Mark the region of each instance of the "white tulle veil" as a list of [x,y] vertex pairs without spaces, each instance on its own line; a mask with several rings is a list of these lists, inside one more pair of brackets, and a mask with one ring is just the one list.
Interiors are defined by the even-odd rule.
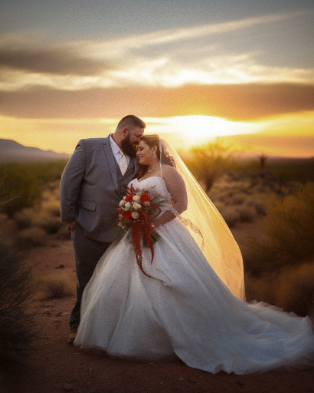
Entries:
[[184,180],[186,186],[188,198],[188,209],[178,217],[186,227],[197,243],[203,252],[208,262],[220,278],[233,294],[241,300],[245,300],[244,281],[244,273],[242,256],[237,243],[224,220],[214,205],[210,200],[192,174],[186,166],[174,148],[164,140],[160,139],[159,145],[160,149],[160,162],[164,161],[166,157],[171,157],[174,159],[176,168]]

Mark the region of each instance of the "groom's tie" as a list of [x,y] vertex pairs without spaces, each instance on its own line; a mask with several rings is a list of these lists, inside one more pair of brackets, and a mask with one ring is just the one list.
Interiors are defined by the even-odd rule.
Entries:
[[120,149],[120,155],[119,164],[122,175],[126,172],[127,166],[127,161],[126,157],[122,151]]

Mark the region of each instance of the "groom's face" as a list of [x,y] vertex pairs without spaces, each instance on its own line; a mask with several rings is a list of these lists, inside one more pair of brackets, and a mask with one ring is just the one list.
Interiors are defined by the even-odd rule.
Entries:
[[122,139],[121,144],[121,148],[123,152],[127,155],[131,157],[136,157],[137,146],[141,137],[144,133],[144,128],[135,127],[130,130],[128,130],[124,139]]

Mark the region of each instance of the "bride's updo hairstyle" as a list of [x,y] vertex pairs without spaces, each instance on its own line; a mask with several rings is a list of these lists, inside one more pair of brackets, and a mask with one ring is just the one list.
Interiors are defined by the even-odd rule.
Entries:
[[[170,156],[168,152],[157,134],[150,134],[152,135],[146,134],[148,135],[143,135],[140,140],[141,141],[148,145],[151,149],[155,146],[157,146],[157,149],[156,154],[161,163],[164,164],[172,166]],[[147,170],[147,166],[145,165],[140,165],[140,168],[137,177],[139,178],[143,176]]]

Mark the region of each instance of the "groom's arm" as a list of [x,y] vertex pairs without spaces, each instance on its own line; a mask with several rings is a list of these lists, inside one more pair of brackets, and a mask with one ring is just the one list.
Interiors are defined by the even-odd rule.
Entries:
[[70,228],[74,226],[77,218],[79,205],[78,204],[78,199],[80,192],[82,182],[84,178],[86,166],[86,152],[83,139],[78,142],[75,150],[66,166],[64,170],[61,178],[60,189],[60,199],[61,217],[61,221],[69,223]]

